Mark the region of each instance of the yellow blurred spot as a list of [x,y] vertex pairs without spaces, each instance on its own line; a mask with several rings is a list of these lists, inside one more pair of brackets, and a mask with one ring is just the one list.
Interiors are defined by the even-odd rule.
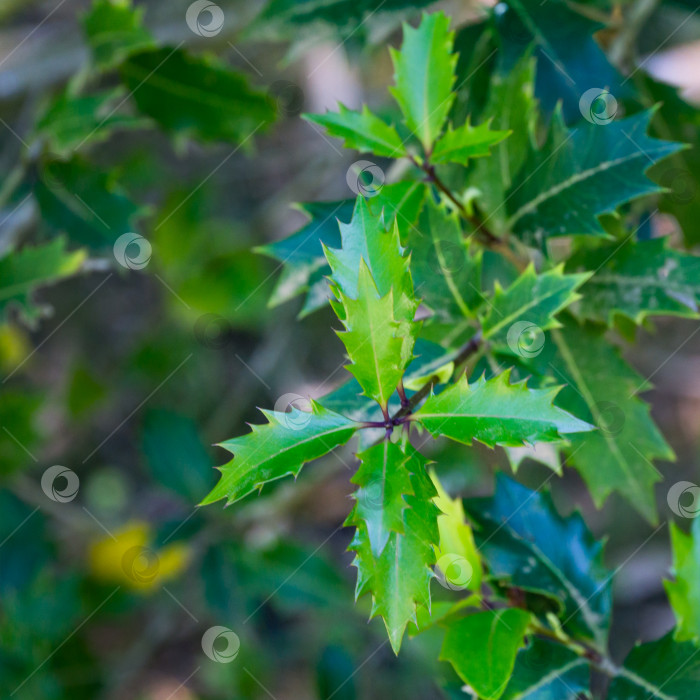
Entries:
[[176,578],[188,565],[191,553],[189,547],[182,543],[175,543],[156,549],[151,546],[152,530],[148,522],[132,521],[119,530],[103,537],[92,544],[88,553],[88,564],[90,572],[94,577],[107,582],[116,582],[135,590],[146,592],[159,589],[166,581]]
[[5,371],[9,371],[14,369],[26,358],[30,351],[30,344],[26,333],[19,327],[9,324],[2,324],[0,327],[0,367]]

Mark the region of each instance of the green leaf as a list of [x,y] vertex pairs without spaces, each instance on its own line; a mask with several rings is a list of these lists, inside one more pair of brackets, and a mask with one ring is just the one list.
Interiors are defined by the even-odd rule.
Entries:
[[67,234],[71,239],[94,248],[111,248],[118,237],[133,230],[135,220],[143,214],[145,210],[132,202],[114,182],[112,175],[100,172],[85,160],[75,156],[69,161],[52,160],[42,163],[38,179],[34,185],[34,192],[41,211],[43,222],[55,231]]
[[558,604],[563,626],[577,636],[592,640],[599,648],[604,649],[612,609],[611,574],[603,565],[602,544],[594,539],[580,514],[576,513],[564,518],[558,514],[548,492],[532,491],[499,473],[494,496],[489,499],[470,499],[465,502],[467,512],[473,523],[476,542],[493,578],[505,585],[548,596]]
[[474,127],[468,122],[453,130],[450,126],[435,145],[430,158],[431,163],[436,164],[454,162],[466,165],[469,158],[489,156],[491,147],[499,143],[509,136],[510,131],[490,131],[490,121]]
[[557,404],[600,428],[586,436],[570,436],[571,445],[566,449],[569,463],[577,468],[589,487],[594,503],[600,508],[611,492],[618,491],[647,519],[655,522],[656,512],[653,486],[661,477],[651,462],[657,458],[673,461],[674,455],[650,417],[648,405],[635,396],[648,388],[647,383],[621,358],[617,349],[605,341],[602,331],[591,326],[580,327],[568,319],[565,328],[552,332],[553,342],[537,359],[542,362],[543,369],[568,384],[559,395]]
[[79,271],[87,257],[84,249],[67,253],[65,240],[61,237],[53,241],[45,244],[25,247],[17,252],[10,250],[0,257],[0,317],[6,317],[10,308],[17,307],[26,321],[30,323],[36,321],[40,312],[32,300],[33,292],[38,288],[67,278]]
[[470,386],[465,375],[458,382],[436,395],[432,394],[413,416],[435,437],[442,435],[466,444],[476,440],[488,446],[503,445],[517,446],[526,443],[561,441],[564,435],[590,430],[591,426],[551,404],[559,389],[528,389],[525,383],[509,384],[510,370],[488,380],[482,377]]
[[509,216],[507,226],[527,242],[543,246],[547,237],[580,234],[601,236],[606,235],[597,216],[614,212],[618,206],[661,189],[644,175],[651,165],[679,150],[681,145],[648,137],[646,133],[653,111],[649,110],[623,120],[613,121],[605,125],[584,123],[568,131],[555,114],[547,140],[541,149],[532,152],[514,181],[506,200]]
[[371,112],[365,104],[360,112],[349,109],[339,103],[339,111],[335,113],[304,115],[305,118],[326,128],[329,135],[344,139],[344,147],[355,149],[362,152],[371,152],[379,156],[398,158],[406,153],[401,139],[393,126],[387,124]]
[[605,26],[578,13],[565,2],[557,2],[544,6],[537,0],[504,0],[513,9],[501,17],[497,24],[503,36],[504,49],[511,51],[526,47],[531,41],[535,42],[537,58],[537,93],[547,111],[553,110],[559,101],[563,101],[563,109],[568,121],[580,120],[579,102],[582,94],[591,84],[592,76],[599,87],[607,87],[619,100],[628,95],[630,88],[625,88],[619,73],[614,69],[592,35]]
[[457,498],[452,499],[443,488],[436,474],[432,471],[430,475],[438,495],[432,500],[441,512],[438,517],[439,543],[436,554],[438,566],[447,586],[455,591],[467,589],[477,593],[481,590],[482,572],[481,560],[475,544],[472,529],[467,521],[461,499]]
[[222,477],[210,494],[201,503],[205,505],[226,498],[229,505],[257,489],[261,489],[264,483],[275,480],[290,474],[296,477],[304,464],[325,454],[350,439],[358,426],[355,422],[337,413],[326,409],[315,401],[311,401],[312,413],[306,413],[292,406],[290,413],[261,410],[268,420],[267,424],[251,426],[251,432],[243,436],[225,441],[219,445],[233,454],[235,459],[218,468]]
[[694,519],[690,535],[686,534],[671,522],[671,540],[673,555],[672,572],[674,581],[663,581],[672,608],[675,614],[677,622],[675,633],[676,639],[680,641],[698,641],[700,637],[700,562],[700,520]]
[[250,137],[274,121],[276,114],[272,98],[251,88],[245,76],[231,70],[224,64],[209,58],[192,56],[182,49],[165,47],[131,55],[120,65],[120,76],[140,111],[154,119],[164,130],[180,137],[192,137],[204,142],[219,142],[246,143]]
[[700,653],[697,646],[689,642],[675,642],[671,632],[659,640],[637,646],[631,651],[618,674],[609,687],[608,700],[695,700],[700,682]]
[[484,338],[495,340],[508,340],[510,345],[515,345],[515,352],[527,358],[540,348],[533,346],[521,347],[522,335],[530,327],[535,328],[537,337],[531,341],[535,344],[545,341],[540,332],[560,326],[554,317],[561,310],[581,297],[574,292],[591,274],[587,273],[569,275],[563,274],[563,265],[537,276],[534,265],[530,264],[526,270],[504,291],[496,282],[495,293],[481,324]]
[[472,318],[476,309],[484,302],[481,293],[481,252],[470,247],[465,239],[456,213],[449,214],[445,208],[437,205],[432,198],[427,198],[417,224],[408,229],[406,243],[411,252],[411,270],[414,278],[416,294],[421,297],[424,304],[440,317],[448,321],[463,317]]
[[533,147],[537,113],[534,90],[535,61],[527,54],[509,72],[497,68],[492,75],[488,100],[483,113],[494,116],[491,123],[494,129],[510,131],[511,135],[495,149],[492,157],[478,160],[469,181],[470,185],[478,190],[478,201],[485,214],[484,219],[497,236],[507,233],[506,225],[507,214],[504,202],[514,179]]
[[531,620],[531,614],[523,610],[513,608],[502,610],[490,610],[470,615],[450,623],[446,633],[439,659],[450,662],[461,679],[483,700],[496,700],[502,696],[513,669],[518,649],[524,645],[524,637]]
[[614,325],[615,315],[620,314],[639,324],[651,315],[670,315],[697,318],[700,295],[700,257],[671,250],[667,237],[642,241],[628,240],[571,257],[569,264],[574,269],[580,265],[595,272],[582,288],[582,299],[576,313],[581,317]]
[[396,388],[411,357],[414,339],[412,321],[397,321],[394,316],[394,301],[392,289],[381,298],[365,262],[362,258],[359,265],[359,276],[355,299],[345,295],[341,290],[337,290],[338,301],[332,304],[346,329],[338,334],[347,351],[351,364],[346,367],[355,377],[363,389],[365,395],[377,401],[382,407],[387,408],[389,398]]
[[347,521],[357,526],[356,534],[349,548],[357,554],[352,564],[358,569],[356,598],[371,592],[373,602],[370,618],[380,615],[384,620],[392,648],[398,654],[405,629],[409,621],[417,625],[416,606],[420,605],[430,610],[430,581],[433,576],[430,566],[435,562],[433,547],[438,541],[437,517],[439,511],[432,501],[435,491],[425,471],[424,459],[417,453],[411,450],[403,466],[410,474],[412,494],[404,496],[402,487],[392,491],[393,498],[403,500],[406,504],[394,502],[392,508],[394,513],[402,507],[403,527],[401,533],[392,529],[380,555],[374,555],[367,524],[358,518],[355,510]]
[[423,15],[420,25],[414,29],[405,23],[403,43],[399,51],[391,49],[394,71],[395,87],[389,88],[402,112],[407,126],[421,142],[425,151],[429,152],[440,133],[454,100],[452,89],[457,56],[452,53],[454,33],[449,30],[449,18],[441,12]]
[[95,62],[102,69],[112,68],[123,61],[130,54],[148,48],[154,47],[155,43],[149,32],[142,26],[143,8],[134,9],[130,0],[95,0],[90,10],[82,18],[83,28]]
[[147,120],[116,112],[126,93],[123,88],[102,91],[91,95],[79,96],[71,95],[69,91],[64,91],[51,103],[39,119],[36,126],[36,133],[45,140],[49,151],[57,157],[67,157],[78,148],[88,143],[92,145],[107,140],[116,129],[131,129],[140,128],[148,124]]
[[519,651],[510,680],[503,695],[503,700],[579,700],[584,696],[588,696],[590,681],[590,669],[586,660],[561,644],[533,637],[528,647]]

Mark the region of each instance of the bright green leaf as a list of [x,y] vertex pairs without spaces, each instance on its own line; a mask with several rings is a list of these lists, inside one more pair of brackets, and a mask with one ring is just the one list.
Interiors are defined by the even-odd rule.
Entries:
[[695,518],[690,534],[686,534],[671,522],[671,539],[673,554],[673,562],[672,571],[674,581],[664,581],[665,588],[677,620],[677,625],[675,633],[677,639],[681,641],[697,641],[700,637],[700,521]]
[[501,142],[509,135],[509,131],[490,131],[490,123],[486,122],[475,127],[468,122],[455,129],[449,128],[436,143],[430,158],[431,163],[436,164],[454,162],[466,165],[469,158],[489,156],[491,147]]

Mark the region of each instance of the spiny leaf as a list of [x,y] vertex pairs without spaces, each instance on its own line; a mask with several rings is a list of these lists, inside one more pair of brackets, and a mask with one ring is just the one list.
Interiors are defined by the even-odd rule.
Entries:
[[675,634],[676,639],[680,641],[693,641],[697,642],[700,638],[700,588],[697,584],[700,580],[700,519],[696,518],[693,522],[691,533],[687,535],[675,525],[671,523],[671,539],[673,554],[673,564],[672,571],[674,581],[664,581],[664,585],[676,617],[677,623]]
[[559,396],[556,403],[600,428],[586,436],[571,436],[571,445],[567,449],[569,463],[576,467],[588,485],[595,504],[600,508],[611,492],[618,491],[647,519],[655,522],[656,514],[653,484],[662,478],[651,462],[657,458],[673,461],[674,455],[649,415],[649,407],[635,395],[648,388],[647,383],[623,361],[616,348],[605,341],[601,330],[588,325],[581,327],[567,318],[564,329],[552,332],[553,341],[537,359],[542,363],[542,371],[550,373],[553,369],[557,378],[568,383]]
[[251,136],[268,126],[275,120],[276,114],[272,98],[251,88],[244,76],[231,70],[224,64],[207,58],[193,56],[181,49],[165,47],[130,55],[120,66],[121,78],[142,113],[151,117],[166,131],[181,137],[193,137],[205,142],[218,142],[248,143]]
[[53,241],[42,245],[25,247],[17,252],[9,250],[0,259],[0,317],[6,316],[8,309],[14,306],[18,307],[26,321],[34,323],[40,312],[33,303],[31,297],[34,290],[44,285],[51,284],[75,274],[81,267],[87,257],[84,249],[67,253],[65,239],[58,238]]
[[430,158],[431,163],[436,164],[454,162],[466,165],[469,158],[489,156],[491,147],[501,142],[509,135],[510,131],[490,131],[490,121],[474,127],[468,122],[453,130],[450,126],[436,143]]
[[430,396],[414,416],[434,437],[442,435],[466,444],[476,440],[488,446],[503,445],[517,446],[526,443],[561,441],[566,434],[591,430],[591,426],[551,404],[559,389],[529,389],[524,382],[509,384],[510,371],[507,371],[489,380],[482,377],[470,386],[465,375],[456,383],[439,394]]
[[583,696],[588,697],[590,682],[590,668],[585,659],[561,644],[533,636],[528,647],[518,652],[512,674],[503,696],[503,700],[580,700]]
[[371,617],[380,615],[384,620],[392,647],[398,655],[405,628],[410,621],[417,625],[416,612],[417,604],[430,610],[430,581],[433,576],[430,566],[435,562],[433,547],[438,541],[437,517],[438,510],[431,500],[436,493],[425,471],[424,460],[412,449],[404,465],[411,475],[412,496],[404,496],[396,492],[395,495],[405,500],[408,507],[403,509],[403,532],[392,531],[380,555],[374,556],[367,527],[364,522],[352,516],[352,522],[357,525],[356,534],[349,548],[357,553],[353,564],[358,570],[356,597],[371,592],[373,602]]
[[573,270],[579,265],[596,271],[581,289],[583,296],[577,312],[580,316],[612,325],[616,314],[624,315],[640,325],[646,317],[659,314],[692,317],[698,317],[698,301],[700,297],[700,257],[679,252],[671,249],[666,237],[641,241],[628,240],[574,256],[569,263]]
[[454,33],[449,30],[449,18],[441,12],[424,15],[418,29],[404,24],[404,38],[400,51],[391,50],[395,73],[395,87],[389,88],[402,111],[407,126],[421,142],[425,151],[429,152],[441,131],[454,99],[452,89],[457,56],[452,53]]
[[225,498],[228,505],[261,487],[265,483],[290,474],[296,477],[304,464],[325,454],[350,439],[358,426],[355,422],[312,401],[312,413],[306,413],[293,406],[290,412],[261,411],[268,420],[267,424],[251,426],[251,432],[243,436],[225,441],[219,445],[233,454],[235,459],[220,467],[222,477],[210,494],[202,502],[203,506]]
[[399,136],[394,127],[387,124],[371,112],[365,104],[360,112],[349,109],[339,103],[339,111],[335,113],[305,115],[305,118],[326,128],[329,135],[344,139],[344,147],[355,149],[362,152],[371,152],[379,156],[398,158],[405,154],[405,149]]
[[651,165],[679,150],[681,145],[648,137],[646,133],[653,109],[625,119],[603,125],[584,123],[568,131],[555,114],[547,140],[541,149],[532,152],[515,180],[506,200],[509,214],[507,226],[526,241],[543,246],[547,237],[577,234],[606,235],[597,218],[601,214],[614,212],[619,205],[661,189],[644,175]]
[[355,300],[337,289],[338,301],[331,304],[347,330],[337,333],[346,348],[351,364],[346,367],[355,377],[363,389],[365,395],[375,400],[385,409],[388,404],[388,399],[395,390],[412,355],[414,336],[411,321],[397,321],[394,317],[393,290],[389,291],[384,297],[380,297],[365,261],[361,259]]
[[[553,316],[580,297],[574,292],[590,277],[590,273],[565,275],[561,266],[537,276],[534,265],[530,264],[514,283],[504,291],[497,282],[495,292],[482,323],[483,337],[494,340],[509,339],[509,344],[517,343],[521,339],[512,332],[522,324],[521,334],[527,329],[525,324],[536,327],[537,333],[560,326]],[[529,356],[528,348],[519,348],[523,357]],[[544,341],[543,336],[538,336],[538,340]],[[533,352],[539,348],[532,348]]]
[[637,646],[630,652],[618,674],[609,687],[608,700],[696,700],[698,688],[700,684],[700,653],[697,646],[689,642],[678,642],[674,640],[673,633],[669,633],[659,640]]
[[432,198],[428,198],[419,217],[417,225],[408,229],[406,243],[411,252],[411,266],[417,295],[437,315],[446,320],[465,317],[472,318],[476,309],[484,302],[481,293],[481,252],[468,247],[456,213],[449,214],[445,208],[437,205]]
[[524,645],[525,634],[532,618],[531,612],[512,608],[503,610],[489,610],[464,617],[449,624],[440,654],[440,659],[450,662],[461,679],[483,700],[498,700],[504,691],[513,669],[518,649]]
[[612,606],[611,587],[612,574],[603,566],[601,542],[596,542],[578,512],[564,518],[558,514],[549,493],[532,491],[499,473],[494,496],[489,499],[469,499],[464,503],[474,527],[475,538],[492,577],[502,584],[549,596],[561,606],[559,613],[565,627],[575,635],[594,641],[599,648],[604,649]]

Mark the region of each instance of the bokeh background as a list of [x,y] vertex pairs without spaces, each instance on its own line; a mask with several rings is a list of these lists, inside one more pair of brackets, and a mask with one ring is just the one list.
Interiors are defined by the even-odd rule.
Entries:
[[[198,36],[186,23],[188,0],[137,2],[157,43],[215,55],[272,98],[277,122],[243,145],[173,137],[150,125],[133,124],[85,147],[88,171],[106,180],[76,180],[74,192],[99,220],[102,206],[89,199],[90,188],[108,186],[139,210],[132,227],[152,245],[147,265],[135,271],[116,265],[110,249],[95,247],[80,274],[37,295],[41,318],[29,326],[13,312],[0,328],[0,696],[16,699],[183,700],[198,698],[443,698],[435,681],[444,671],[431,635],[408,642],[397,660],[378,619],[367,625],[368,601],[353,604],[354,576],[343,521],[350,507],[352,446],[305,468],[297,483],[286,480],[230,508],[194,508],[217,480],[213,468],[228,456],[213,444],[246,431],[244,421],[261,422],[256,406],[274,407],[298,397],[320,397],[344,381],[342,349],[331,328],[338,325],[327,308],[298,320],[301,300],[267,308],[279,272],[277,263],[251,250],[296,231],[307,219],[292,203],[350,198],[345,172],[356,157],[299,117],[301,112],[367,103],[384,110],[392,71],[386,46],[400,39],[400,22],[418,16],[415,8],[384,11],[368,2],[340,3],[332,17],[298,26],[283,11],[296,3],[250,1],[218,2],[226,21],[214,37]],[[109,89],[116,82],[110,73],[94,75],[81,21],[88,0],[5,0],[0,6],[0,193],[0,254],[27,240],[47,240],[71,225],[47,205],[39,206],[28,185],[12,188],[13,177],[59,157],[35,137],[37,120],[59,93],[90,81]],[[680,236],[678,224],[698,226],[700,200],[697,103],[700,99],[700,14],[694,1],[581,2],[581,6],[610,19],[611,28],[598,35],[613,61],[629,73],[642,63],[641,75],[675,113],[683,106],[682,139],[691,144],[669,185],[676,206],[651,216],[649,230]],[[648,525],[617,495],[596,512],[578,476],[567,470],[550,484],[563,513],[579,507],[596,535],[608,534],[607,562],[617,573],[613,655],[619,660],[637,639],[655,639],[674,624],[661,583],[670,566],[668,530]],[[695,321],[671,320],[642,333],[626,356],[656,387],[647,396],[663,432],[678,454],[678,463],[660,465],[666,480],[657,493],[663,521],[669,512],[665,497],[670,482],[700,479],[700,332]],[[489,494],[495,466],[508,470],[503,453],[438,444],[444,479],[455,493]],[[202,651],[202,634],[214,625],[234,630],[241,643],[235,663],[216,663]],[[51,465],[63,465],[79,475],[79,494],[66,504],[47,499],[40,478]],[[459,25],[484,22],[493,3],[440,2]],[[542,466],[529,461],[518,476],[534,487],[547,475]],[[75,216],[92,219],[73,202]]]

